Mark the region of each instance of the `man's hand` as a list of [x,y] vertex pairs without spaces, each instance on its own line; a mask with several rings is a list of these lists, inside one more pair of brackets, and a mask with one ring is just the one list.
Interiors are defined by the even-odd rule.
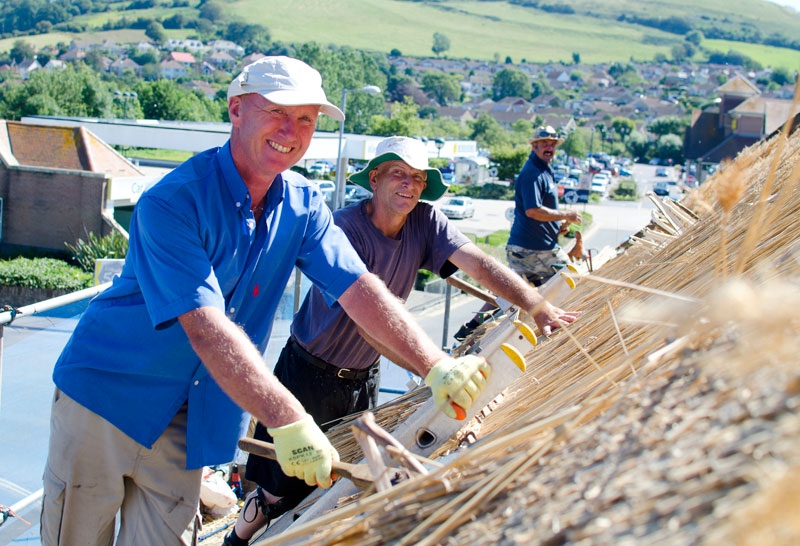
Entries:
[[472,355],[468,355],[457,359],[447,358],[440,361],[430,370],[425,378],[425,383],[431,388],[436,406],[453,419],[461,419],[451,404],[455,404],[465,411],[469,408],[485,386],[491,370],[484,358]]
[[309,414],[300,420],[285,426],[267,429],[269,434],[273,437],[277,458],[282,470],[286,475],[303,479],[309,486],[318,485],[324,488],[330,487],[332,483],[331,474],[333,460],[339,461],[338,453],[324,434],[315,423]]
[[576,320],[580,313],[578,312],[566,311],[554,306],[545,300],[536,306],[530,313],[542,334],[548,338],[554,330],[562,326],[562,324],[570,324]]

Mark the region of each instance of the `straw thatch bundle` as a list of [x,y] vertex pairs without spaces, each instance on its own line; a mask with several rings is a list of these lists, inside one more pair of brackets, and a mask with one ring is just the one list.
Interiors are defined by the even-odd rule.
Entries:
[[[800,130],[790,136],[780,134],[745,151],[679,204],[660,200],[651,225],[636,236],[622,254],[583,279],[562,307],[582,311],[579,321],[527,353],[528,371],[507,390],[492,412],[470,425],[440,450],[442,468],[381,493],[344,499],[335,510],[261,545],[298,541],[307,544],[473,544],[800,544],[800,366],[800,160]],[[377,422],[390,431],[425,397],[420,390],[378,410]],[[345,459],[360,459],[344,424],[331,433]],[[457,449],[467,430],[479,441],[465,449]]]

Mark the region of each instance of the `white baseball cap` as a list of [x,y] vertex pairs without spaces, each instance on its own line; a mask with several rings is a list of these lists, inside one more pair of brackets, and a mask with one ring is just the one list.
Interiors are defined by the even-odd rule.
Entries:
[[284,56],[269,56],[260,59],[246,66],[242,71],[230,84],[227,93],[228,98],[250,93],[257,93],[273,103],[284,106],[319,105],[321,112],[338,121],[344,120],[344,113],[337,107],[328,101],[322,86],[322,80],[318,71],[302,61]]

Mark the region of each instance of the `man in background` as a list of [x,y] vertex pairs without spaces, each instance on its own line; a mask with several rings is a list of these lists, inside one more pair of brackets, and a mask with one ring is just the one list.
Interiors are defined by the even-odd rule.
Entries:
[[[541,286],[571,259],[558,243],[558,235],[566,233],[571,223],[580,224],[582,219],[580,212],[572,209],[559,209],[558,190],[551,165],[557,148],[563,141],[551,126],[539,127],[530,141],[532,150],[515,183],[515,199],[514,218],[506,248],[507,261],[510,268],[535,286]],[[488,303],[468,322],[461,327],[454,337],[458,340],[464,339],[498,310]]]

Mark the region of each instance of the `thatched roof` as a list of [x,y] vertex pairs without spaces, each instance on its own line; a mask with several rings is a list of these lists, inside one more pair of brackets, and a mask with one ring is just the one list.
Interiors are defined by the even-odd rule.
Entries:
[[[478,442],[458,448],[465,431],[442,448],[444,467],[376,494],[342,499],[335,510],[259,544],[428,544],[490,545],[499,544],[800,544],[800,366],[800,159],[800,130],[789,137],[781,134],[748,148],[677,205],[660,199],[661,210],[623,253],[592,274],[584,277],[562,307],[582,311],[581,319],[525,355],[528,367],[490,414],[466,427]],[[377,421],[390,430],[421,394],[413,394],[376,411]],[[341,430],[336,442],[345,457],[359,457]]]

